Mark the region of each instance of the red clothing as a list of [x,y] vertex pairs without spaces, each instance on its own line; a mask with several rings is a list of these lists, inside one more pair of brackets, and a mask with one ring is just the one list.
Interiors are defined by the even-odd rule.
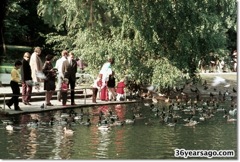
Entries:
[[62,83],[61,88],[62,91],[67,91],[68,89],[68,84],[64,83]]
[[117,92],[119,94],[124,94],[124,90],[125,86],[124,82],[119,82],[117,85],[116,93]]
[[108,99],[108,91],[107,86],[103,86],[105,87],[101,89],[100,94],[100,99],[103,100],[107,101]]

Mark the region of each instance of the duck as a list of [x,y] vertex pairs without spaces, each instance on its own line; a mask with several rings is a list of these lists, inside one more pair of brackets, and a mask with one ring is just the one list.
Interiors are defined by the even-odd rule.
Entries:
[[229,110],[229,114],[232,116],[235,116],[237,113],[237,109],[235,107],[233,110]]
[[108,125],[100,125],[99,127],[98,125],[98,130],[102,131],[106,131],[110,130],[110,126]]
[[170,98],[169,97],[163,101],[167,102],[166,103],[170,102]]
[[112,118],[110,119],[111,121],[110,126],[123,126],[123,122],[118,120],[116,120]]
[[199,120],[201,121],[205,121],[205,116],[204,118],[203,114],[200,114]]
[[172,127],[176,126],[177,120],[178,119],[174,119],[174,122],[172,123],[168,123],[167,126]]
[[196,126],[194,125],[198,124],[198,122],[193,120],[191,120],[187,123],[183,125],[186,126]]
[[64,130],[64,134],[67,135],[73,135],[74,131],[70,129],[68,129],[65,127],[62,129]]
[[7,125],[6,128],[6,130],[11,131],[13,131],[13,126],[11,125]]
[[28,123],[27,122],[27,127],[35,128],[38,127],[39,123],[38,119],[36,119],[32,121]]
[[145,119],[145,117],[143,117],[141,113],[136,113],[138,114],[134,114],[136,120],[137,119]]
[[62,118],[66,118],[70,116],[68,113],[62,113],[60,117]]
[[79,124],[86,126],[90,126],[91,125],[90,118],[88,118],[86,122],[82,122]]
[[234,118],[230,118],[230,116],[228,115],[227,116],[227,122],[236,122],[238,120]]
[[153,103],[158,103],[158,99],[157,101],[156,97],[153,97],[152,99]]
[[83,115],[79,114],[73,117],[75,118],[73,119],[77,120],[81,120],[83,117]]
[[132,119],[125,119],[125,124],[131,124],[135,123],[135,116],[134,114]]

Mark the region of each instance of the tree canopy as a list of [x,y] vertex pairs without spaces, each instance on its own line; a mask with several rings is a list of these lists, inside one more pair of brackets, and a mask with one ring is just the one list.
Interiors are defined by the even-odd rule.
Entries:
[[116,59],[113,68],[119,79],[125,75],[130,76],[138,81],[155,84],[161,87],[165,87],[173,85],[181,78],[183,72],[195,73],[197,62],[202,57],[207,57],[211,51],[216,53],[221,57],[227,55],[236,48],[237,3],[235,1],[223,0],[204,0],[200,1],[194,0],[184,0],[180,1],[172,0],[102,0],[39,0],[37,7],[37,13],[49,27],[55,29],[40,35],[46,39],[45,45],[50,46],[55,53],[59,53],[62,49],[67,49],[74,52],[77,56],[88,63],[88,70],[96,75],[109,54]]

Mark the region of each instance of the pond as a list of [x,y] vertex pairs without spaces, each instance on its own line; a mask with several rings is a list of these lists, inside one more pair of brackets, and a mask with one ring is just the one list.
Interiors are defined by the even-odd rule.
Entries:
[[[173,110],[173,113],[169,112],[169,104],[161,103],[151,107],[149,103],[136,103],[132,104],[112,105],[94,107],[78,108],[74,109],[39,113],[37,114],[27,114],[12,116],[1,116],[0,133],[0,159],[79,159],[84,160],[107,159],[179,159],[183,161],[184,157],[176,157],[176,154],[184,154],[176,151],[179,149],[205,151],[213,150],[217,151],[224,150],[229,150],[235,153],[233,156],[223,157],[214,157],[210,158],[210,152],[206,153],[208,157],[187,157],[190,159],[237,159],[237,122],[227,122],[227,118],[223,118],[225,112],[216,110],[212,111],[212,117],[203,121],[199,121],[200,112],[196,111],[193,115],[189,112],[181,110]],[[102,120],[112,113],[112,117],[118,115],[118,120],[122,121],[133,118],[133,114],[137,114],[133,124],[124,123],[121,127],[117,124],[111,127],[107,130],[99,130],[97,126],[99,121],[101,112],[106,115],[101,117]],[[185,126],[186,122],[184,119],[190,118],[198,122],[195,126]],[[73,134],[64,133],[63,127],[73,130]],[[13,125],[13,130],[6,130],[6,123]],[[169,114],[173,114],[176,120],[172,120]],[[88,125],[87,118],[89,118],[92,125]],[[228,105],[224,105],[226,110],[229,111]],[[166,123],[171,123],[176,122],[175,126]],[[165,118],[161,119],[163,112]]]

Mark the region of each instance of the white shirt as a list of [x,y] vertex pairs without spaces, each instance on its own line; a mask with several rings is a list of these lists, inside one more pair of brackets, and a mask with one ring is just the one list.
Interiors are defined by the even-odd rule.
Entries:
[[62,68],[63,62],[67,59],[63,56],[57,60],[56,63],[55,68],[59,69],[58,70],[58,73],[60,77],[64,77],[63,76]]

